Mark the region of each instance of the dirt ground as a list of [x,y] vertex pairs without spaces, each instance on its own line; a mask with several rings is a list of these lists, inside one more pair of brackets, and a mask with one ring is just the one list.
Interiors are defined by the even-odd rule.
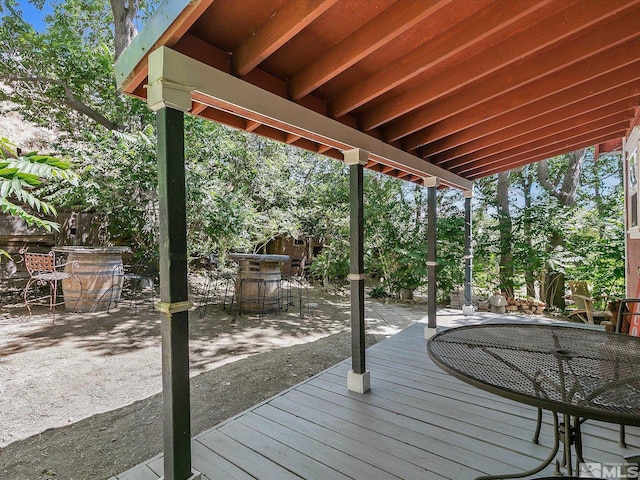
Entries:
[[[54,317],[42,308],[29,317],[23,305],[3,300],[0,317],[0,480],[107,479],[161,452],[161,353],[159,316],[144,304],[136,310],[123,302],[115,311],[84,314],[59,313]],[[263,317],[260,324],[256,316],[242,316],[232,325],[233,315],[223,309],[219,303],[190,311],[190,338],[192,429],[194,435],[347,358],[350,354],[349,299],[345,292],[328,293],[310,289],[311,315],[300,318],[298,309],[291,307],[289,311]],[[367,317],[368,343],[399,330],[403,325],[391,325],[370,309]]]

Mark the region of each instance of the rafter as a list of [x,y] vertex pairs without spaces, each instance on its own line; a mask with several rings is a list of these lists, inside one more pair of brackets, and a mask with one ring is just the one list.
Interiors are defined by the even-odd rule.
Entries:
[[[566,7],[527,29],[510,36],[508,30],[500,33],[506,37],[502,42],[471,57],[467,57],[461,62],[444,72],[432,71],[419,86],[392,99],[363,114],[360,122],[362,127],[366,131],[395,119],[415,109],[488,76],[497,71],[515,63],[530,55],[540,52],[554,44],[558,44],[582,31],[587,31],[599,22],[606,21],[622,11],[630,4],[635,5],[638,0],[619,0],[614,3],[602,2],[579,2],[574,8],[568,9],[572,4],[568,2],[562,6]],[[498,7],[505,7],[499,1]],[[515,1],[514,6],[522,6]]]
[[[638,29],[635,17],[630,17],[631,20],[621,19],[616,23],[615,28],[604,29],[599,35],[587,35],[566,43],[561,51],[556,49],[539,56],[533,61],[523,63],[509,70],[509,75],[498,78],[494,75],[464,90],[405,116],[384,129],[386,138],[393,140],[404,137],[421,129],[478,105],[487,104],[493,99],[503,100],[507,93],[517,90],[517,97],[525,101],[532,101],[546,94],[568,88],[585,81],[594,76],[594,72],[611,69],[636,59],[640,42],[637,37]],[[598,40],[602,37],[608,37],[607,45],[619,45],[610,49],[604,48]],[[533,90],[537,95],[530,95]],[[513,99],[516,94],[508,96]]]
[[235,73],[240,76],[244,76],[270,55],[301,31],[335,4],[337,0],[318,0],[314,2],[307,0],[289,0],[281,9],[276,12],[235,50],[232,55],[232,64]]
[[612,139],[615,135],[623,135],[628,123],[628,119],[617,124],[608,126],[600,129],[574,135],[570,133],[564,136],[547,143],[541,144],[535,141],[510,150],[507,154],[496,155],[480,160],[472,162],[459,168],[452,169],[462,175],[472,175],[479,171],[487,171],[494,166],[498,164],[503,165],[510,165],[526,158],[539,155],[543,155],[560,148],[564,148],[567,145],[592,141],[592,139],[607,136]]
[[540,104],[532,103],[481,123],[472,129],[462,130],[420,147],[419,156],[425,158],[434,156],[442,152],[474,142],[490,142],[484,137],[492,137],[502,135],[505,130],[512,131],[518,134],[526,133],[530,129],[536,129],[552,123],[592,111],[601,107],[609,105],[622,99],[631,106],[636,103],[639,92],[629,88],[628,83],[635,82],[640,75],[629,70],[622,74],[610,74],[602,79],[598,78],[578,86],[576,90],[568,93],[562,92],[544,100],[544,108],[540,108]]
[[193,115],[198,115],[204,110],[209,107],[205,104],[200,103],[196,102],[193,102],[192,105],[190,112]]
[[506,129],[494,135],[477,140],[428,158],[432,163],[446,168],[450,166],[464,164],[466,158],[480,158],[507,150],[517,145],[538,139],[540,141],[555,134],[577,128],[587,128],[593,123],[610,117],[623,115],[630,118],[633,100],[624,100],[601,108],[568,118],[558,118],[558,113],[547,114],[535,119],[536,127],[532,126],[533,122],[525,122],[528,126],[518,125]]
[[[549,4],[551,0],[545,2],[533,3],[526,9],[519,2],[494,3],[476,13],[465,11],[466,4],[460,3],[461,9],[454,12],[464,15],[465,20],[458,23],[433,40],[422,45],[360,82],[347,89],[329,102],[328,113],[335,118],[343,115],[421,74],[428,72],[430,77],[444,70],[448,60],[471,47],[477,48],[490,40],[495,33],[514,24],[531,13]],[[366,126],[367,130],[374,127]]]
[[532,155],[526,154],[522,157],[508,164],[508,168],[500,165],[495,165],[483,170],[479,170],[464,176],[471,180],[495,174],[507,169],[512,169],[536,162],[582,148],[590,147],[595,144],[604,142],[615,139],[620,138],[621,132],[614,132],[605,135],[594,137],[585,137],[580,141],[576,141],[576,143],[568,143],[555,149]]
[[288,144],[292,144],[300,139],[301,137],[300,135],[290,134],[292,133],[287,133],[285,142]]
[[568,69],[533,84],[528,84],[491,102],[478,105],[460,115],[431,126],[404,139],[403,144],[406,150],[414,149],[451,134],[532,103],[536,103],[538,114],[557,108],[561,108],[582,98],[594,95],[613,87],[640,78],[640,62],[637,58],[637,50],[640,46],[640,40],[635,40],[610,51],[610,55],[605,55],[579,63]]
[[262,123],[255,121],[251,120],[247,120],[246,123],[245,130],[249,132],[252,132],[262,125],[260,124]]
[[298,100],[311,92],[337,75],[394,39],[414,26],[437,10],[447,5],[452,0],[406,0],[392,5],[316,60],[292,77],[289,86],[289,94],[292,99]]

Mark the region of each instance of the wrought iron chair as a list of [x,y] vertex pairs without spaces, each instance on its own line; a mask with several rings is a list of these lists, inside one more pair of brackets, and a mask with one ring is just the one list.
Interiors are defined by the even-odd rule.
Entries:
[[131,292],[129,299],[129,303],[134,309],[134,314],[137,314],[140,296],[145,288],[149,288],[150,292],[149,296],[150,310],[154,309],[155,289],[155,285],[152,277],[125,270],[124,266],[119,265],[114,268],[112,279],[112,284],[109,290],[111,297],[111,301],[107,310],[108,312],[112,304],[116,304],[124,299],[125,286],[127,286]]
[[[200,314],[200,318],[204,318],[208,306],[221,285],[224,285],[223,310],[227,309],[227,301],[230,290],[229,286],[233,289],[236,279],[236,270],[228,270],[220,265],[218,257],[214,254],[210,254],[206,259],[208,264],[207,269],[207,278],[202,296]],[[230,309],[232,309],[234,304],[234,299],[233,290],[231,292],[231,302]]]
[[295,258],[291,260],[291,264],[289,273],[283,277],[287,282],[287,299],[286,303],[288,311],[288,306],[293,306],[292,299],[292,290],[295,285],[297,292],[300,318],[304,318],[303,311],[303,302],[302,289],[306,290],[305,291],[306,304],[307,310],[307,314],[310,315],[309,296],[309,288],[305,276],[305,259]]
[[[81,283],[74,272],[80,265],[76,262],[57,264],[55,253],[51,251],[45,254],[37,253],[31,253],[22,248],[19,252],[22,256],[29,278],[25,286],[23,293],[23,298],[30,315],[31,313],[31,308],[30,304],[35,302],[44,298],[49,298],[49,307],[50,311],[54,310],[56,306],[62,304],[57,302],[58,282],[67,279],[75,277],[81,287]],[[49,286],[49,295],[28,300],[28,294],[31,287],[34,283],[40,286]],[[61,270],[69,265],[70,271]]]

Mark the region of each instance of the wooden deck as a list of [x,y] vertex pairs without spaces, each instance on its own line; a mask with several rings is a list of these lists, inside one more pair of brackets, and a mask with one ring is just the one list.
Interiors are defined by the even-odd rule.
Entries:
[[[545,416],[540,445],[531,443],[536,413],[534,408],[503,399],[458,381],[442,371],[431,362],[426,353],[423,323],[418,323],[368,349],[367,367],[371,372],[372,390],[363,396],[346,390],[346,375],[351,366],[346,361],[193,438],[193,467],[203,474],[203,479],[375,479],[470,479],[478,475],[520,471],[534,467],[547,456],[552,442],[550,416]],[[583,427],[585,460],[602,462],[620,462],[625,454],[640,451],[640,428],[627,428],[628,449],[620,448],[617,443],[618,426],[588,421]],[[158,456],[110,480],[155,480],[163,474],[162,456]],[[536,476],[552,475],[550,467]]]

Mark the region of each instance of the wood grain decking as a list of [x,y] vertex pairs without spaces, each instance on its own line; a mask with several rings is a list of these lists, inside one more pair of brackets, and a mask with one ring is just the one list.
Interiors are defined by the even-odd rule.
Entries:
[[[536,413],[534,408],[497,397],[461,382],[443,372],[430,361],[426,353],[423,323],[418,323],[367,350],[367,368],[371,373],[372,390],[363,396],[346,390],[346,376],[350,366],[346,361],[193,438],[193,468],[203,473],[203,479],[347,479],[441,479],[464,480],[480,475],[520,471],[534,467],[547,456],[552,440],[550,415],[545,417],[540,446],[531,443]],[[627,428],[628,449],[618,447],[618,426],[588,421],[583,427],[585,460],[621,463],[623,455],[640,451],[640,429]],[[162,457],[158,456],[110,480],[154,480],[162,475]],[[537,476],[551,475],[554,470],[550,467]]]

